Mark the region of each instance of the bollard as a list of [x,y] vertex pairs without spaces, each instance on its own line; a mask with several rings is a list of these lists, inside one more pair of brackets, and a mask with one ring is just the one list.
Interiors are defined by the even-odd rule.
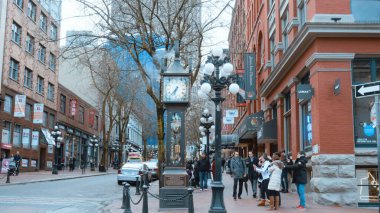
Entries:
[[139,184],[140,182],[139,186],[141,187],[139,187],[141,192],[143,190],[144,180],[144,175],[142,174],[140,174]]
[[149,187],[145,185],[143,187],[143,206],[142,213],[148,213],[148,199],[147,192]]
[[128,183],[125,183],[123,187],[122,193],[123,192],[122,204],[121,209],[125,209],[125,204],[126,206],[125,202],[126,204],[126,184]]
[[190,187],[186,190],[188,191],[189,199],[188,201],[189,203],[188,213],[194,213],[194,209],[193,198],[193,193],[194,189],[191,187]]
[[10,183],[10,171],[8,168],[7,174],[7,178],[6,183]]
[[140,182],[142,181],[139,181],[139,176],[136,176],[136,191],[135,195],[141,195],[140,190]]
[[125,200],[123,199],[124,211],[124,213],[132,213],[130,203],[130,196],[129,189],[130,185],[129,183],[125,183],[124,188],[123,198],[124,198],[124,193],[125,195]]

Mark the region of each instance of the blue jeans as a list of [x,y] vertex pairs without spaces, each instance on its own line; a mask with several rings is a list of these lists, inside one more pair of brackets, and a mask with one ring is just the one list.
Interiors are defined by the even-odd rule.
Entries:
[[284,169],[285,170],[282,170],[281,179],[281,183],[282,189],[287,192],[288,192],[288,172]]
[[306,207],[305,191],[305,184],[296,184],[297,188],[297,192],[300,199],[300,205],[304,207]]
[[207,188],[208,172],[200,172],[200,187],[203,191],[203,189],[207,189]]

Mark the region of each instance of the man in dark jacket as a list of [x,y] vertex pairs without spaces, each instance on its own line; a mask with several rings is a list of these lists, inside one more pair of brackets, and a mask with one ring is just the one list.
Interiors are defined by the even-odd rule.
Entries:
[[17,177],[19,173],[19,169],[21,165],[21,161],[22,159],[19,153],[19,151],[17,151],[15,157],[14,155],[14,160],[16,164],[16,169],[15,173],[16,171],[16,175]]
[[202,159],[198,161],[198,167],[200,178],[200,187],[202,191],[204,190],[208,190],[207,187],[208,187],[207,184],[208,174],[210,170],[211,167],[210,162],[206,157],[206,155],[204,152],[202,155]]
[[[298,195],[300,200],[300,204],[297,208],[297,209],[302,210],[306,209],[305,188],[305,186],[307,182],[307,171],[306,167],[307,159],[305,156],[305,152],[304,151],[300,151],[297,155],[297,159],[293,165],[288,165],[285,167],[289,170],[293,170],[293,180],[292,182],[296,184],[297,188]],[[290,159],[288,159],[288,164],[290,161]]]
[[239,152],[235,151],[235,155],[231,160],[230,167],[231,165],[231,172],[234,179],[233,193],[233,197],[236,201],[237,189],[237,184],[239,181],[239,188],[238,195],[238,199],[243,199],[241,198],[243,183],[243,179],[246,175],[246,166],[244,160],[239,156]]
[[256,198],[257,190],[258,173],[255,171],[253,165],[259,166],[258,165],[258,158],[255,156],[254,156],[252,152],[249,152],[249,156],[246,161],[246,166],[248,169],[248,177],[251,183],[252,187],[253,194],[253,198]]
[[[281,180],[282,191],[283,193],[287,193],[289,192],[288,173],[289,173],[288,169],[284,168],[282,171]],[[281,160],[285,166],[288,165],[293,165],[293,162],[286,153],[284,150],[281,154]],[[289,160],[291,161],[288,161]]]

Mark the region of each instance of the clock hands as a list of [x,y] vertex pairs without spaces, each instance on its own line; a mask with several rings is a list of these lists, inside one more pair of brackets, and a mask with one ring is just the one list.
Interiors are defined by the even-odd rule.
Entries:
[[174,95],[178,89],[179,87],[177,85],[176,87],[171,94],[172,95]]

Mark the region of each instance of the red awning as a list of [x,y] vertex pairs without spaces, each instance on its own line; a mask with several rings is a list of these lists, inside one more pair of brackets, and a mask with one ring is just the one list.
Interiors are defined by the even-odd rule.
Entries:
[[8,144],[0,143],[0,148],[5,149],[10,149],[8,150],[12,149],[12,144]]

